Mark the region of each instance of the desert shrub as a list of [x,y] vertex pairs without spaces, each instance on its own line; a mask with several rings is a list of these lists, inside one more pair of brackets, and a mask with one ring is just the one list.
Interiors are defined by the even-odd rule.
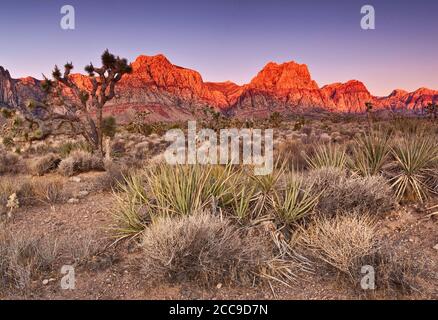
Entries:
[[79,151],[85,151],[90,153],[92,152],[92,148],[89,144],[84,141],[74,142],[68,141],[70,142],[63,143],[58,149],[58,153],[62,156],[60,157],[64,158],[68,157],[73,151],[81,150]]
[[33,202],[42,203],[52,205],[56,203],[60,203],[68,198],[68,195],[65,190],[64,186],[64,182],[62,178],[56,177],[57,178],[34,179],[30,180],[30,200],[33,200]]
[[327,264],[337,271],[349,276],[351,279],[355,279],[357,270],[361,268],[363,260],[374,252],[376,243],[375,223],[369,215],[363,214],[340,214],[330,218],[323,216],[317,217],[309,228],[305,230],[302,239],[305,245],[311,252],[315,259],[319,261]]
[[391,248],[381,246],[376,237],[376,221],[369,215],[351,213],[338,215],[332,218],[324,217],[317,217],[307,229],[302,232],[300,240],[317,264],[323,264],[336,273],[344,275],[346,280],[356,289],[360,289],[360,284],[363,277],[362,266],[372,266],[375,273],[375,289],[381,291],[386,295],[402,293],[409,294],[414,286],[418,267],[411,259],[402,258]]
[[18,155],[0,150],[0,175],[8,173],[16,173],[21,170],[20,169],[20,159]]
[[413,200],[418,200],[422,202],[426,199],[431,189],[428,184],[431,178],[436,177],[436,173],[438,157],[438,145],[435,139],[428,136],[420,135],[412,135],[397,142],[392,148],[392,153],[394,160],[392,164],[387,168],[386,173],[389,177],[393,188],[398,199]]
[[310,171],[304,175],[304,185],[309,186],[314,194],[319,196],[317,210],[323,213],[329,214],[333,214],[339,211],[349,211],[354,210],[360,212],[368,211],[374,213],[384,212],[389,210],[395,205],[394,198],[390,187],[385,179],[380,176],[371,176],[367,177],[355,176],[348,176],[347,172],[343,170],[335,168],[323,168]]
[[206,213],[201,213],[186,216],[174,217],[162,217],[156,221],[144,231],[142,246],[144,253],[142,264],[142,271],[147,279],[159,281],[165,280],[173,282],[180,281],[195,281],[199,284],[208,286],[229,281],[240,281],[251,280],[269,253],[269,249],[260,238],[254,238],[248,235],[244,237],[243,231],[231,225],[228,221]]
[[17,289],[21,292],[29,290],[31,283],[40,272],[49,271],[53,265],[55,259],[57,255],[56,243],[47,239],[28,233],[13,233],[2,228],[0,231],[0,290]]
[[16,198],[16,206],[19,207],[31,204],[33,203],[34,195],[32,186],[29,179],[16,178],[8,177],[3,177],[0,181],[0,216],[5,214],[9,211],[8,204],[10,198],[12,197]]
[[7,213],[8,209],[7,206],[8,200],[14,193],[16,196],[18,208],[19,207],[27,206],[37,204],[50,204],[50,205],[61,202],[69,196],[65,190],[64,184],[61,178],[47,178],[43,179],[31,178],[33,179],[25,178],[5,178],[0,181],[0,215]]
[[311,157],[314,152],[314,144],[305,144],[298,140],[291,140],[283,143],[279,145],[276,154],[276,162],[281,164],[285,163],[287,169],[292,170],[303,170],[308,168],[307,157]]
[[59,166],[58,170],[62,175],[67,176],[72,176],[80,173],[92,171],[104,171],[104,164],[102,158],[87,152],[79,150],[72,152],[68,158],[62,160]]
[[111,161],[104,160],[104,166],[105,172],[100,175],[95,179],[94,184],[94,189],[98,191],[110,191],[116,189],[119,185],[124,183],[125,179],[123,178],[128,175],[129,170],[125,165],[121,164],[117,164]]
[[15,145],[15,143],[13,139],[14,138],[8,137],[3,137],[2,141],[2,145],[3,144],[5,148],[10,149]]
[[125,154],[126,150],[124,142],[123,142],[119,140],[118,141],[114,141],[111,145],[111,157],[118,158],[122,157]]
[[307,160],[309,167],[314,169],[327,167],[342,168],[346,166],[348,160],[348,156],[345,149],[341,146],[336,145],[333,144],[323,145],[317,147],[312,157],[308,155]]
[[58,166],[61,161],[60,157],[52,153],[51,153],[31,161],[33,162],[30,165],[30,172],[34,175],[41,176],[52,171],[56,170]]
[[388,133],[382,135],[376,131],[374,131],[355,139],[356,144],[354,147],[352,161],[352,169],[363,176],[376,175],[380,174],[384,165],[389,159],[390,152],[389,135]]
[[112,138],[114,137],[116,133],[117,127],[116,119],[114,117],[110,116],[109,117],[105,117],[102,122],[102,133],[106,136]]

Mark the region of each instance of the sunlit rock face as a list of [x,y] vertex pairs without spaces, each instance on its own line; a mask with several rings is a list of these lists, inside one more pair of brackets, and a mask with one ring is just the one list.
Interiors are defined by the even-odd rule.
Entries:
[[[340,83],[329,84],[321,88],[312,78],[307,66],[292,61],[280,64],[270,62],[247,84],[240,86],[230,81],[222,82],[205,82],[199,72],[172,64],[165,56],[160,54],[155,56],[139,56],[132,64],[133,70],[132,74],[125,75],[116,87],[116,97],[108,103],[108,112],[120,115],[127,109],[144,110],[159,114],[159,119],[177,120],[202,115],[206,107],[236,115],[249,116],[256,114],[263,116],[275,111],[286,112],[313,110],[322,110],[334,112],[365,112],[365,103],[372,102],[375,109],[397,109],[420,110],[430,103],[438,103],[438,91],[422,88],[412,92],[401,90],[395,90],[387,97],[373,97],[364,84],[356,80]],[[33,78],[12,79],[8,71],[0,66],[0,105],[15,108],[29,99],[43,100],[45,94],[41,89],[41,81]],[[87,76],[80,74],[72,74],[71,78],[81,88],[90,90],[91,84]]]

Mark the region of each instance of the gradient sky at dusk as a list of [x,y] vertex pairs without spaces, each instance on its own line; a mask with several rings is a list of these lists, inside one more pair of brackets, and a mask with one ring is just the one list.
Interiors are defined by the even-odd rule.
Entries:
[[[108,47],[111,51],[132,61],[140,54],[153,55],[159,53],[165,54],[172,63],[197,70],[201,73],[205,81],[220,81],[231,80],[240,84],[247,83],[269,61],[283,62],[292,60],[307,64],[313,77],[319,85],[356,79],[363,81],[374,95],[388,95],[392,89],[400,88],[412,91],[420,87],[438,88],[438,1],[434,0],[272,0],[268,1],[246,0],[163,0],[157,1],[117,0],[94,0],[90,1],[68,0],[15,0],[0,2],[0,64],[9,70],[14,78],[30,75],[41,79],[41,73],[49,74],[54,64],[62,65],[68,60],[72,60],[79,72],[90,61],[97,62],[102,51]],[[366,4],[374,5],[376,12],[376,31],[365,31],[360,28],[360,7]],[[60,28],[60,8],[67,3],[76,8],[76,31],[65,31]]]

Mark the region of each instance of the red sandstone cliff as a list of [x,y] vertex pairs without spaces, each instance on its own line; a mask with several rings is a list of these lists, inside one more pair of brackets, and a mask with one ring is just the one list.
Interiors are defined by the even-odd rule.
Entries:
[[[117,97],[110,102],[114,112],[121,113],[127,108],[151,108],[158,111],[164,117],[173,117],[202,114],[203,108],[212,108],[240,115],[262,114],[274,111],[293,111],[313,109],[341,112],[364,112],[365,102],[372,102],[376,109],[390,108],[399,109],[419,110],[430,102],[438,103],[438,91],[422,88],[410,93],[402,90],[395,90],[387,97],[373,97],[362,82],[355,80],[327,85],[321,88],[312,78],[307,66],[293,62],[279,64],[270,62],[246,85],[240,86],[229,81],[220,83],[204,82],[200,74],[196,71],[174,65],[163,55],[155,56],[140,56],[132,63],[133,73],[123,77],[116,89]],[[40,81],[33,78],[12,79],[7,71],[0,67],[0,104],[15,108],[29,99],[40,100],[45,96],[40,87]],[[89,88],[88,77],[80,74],[75,74],[71,76],[80,87]]]

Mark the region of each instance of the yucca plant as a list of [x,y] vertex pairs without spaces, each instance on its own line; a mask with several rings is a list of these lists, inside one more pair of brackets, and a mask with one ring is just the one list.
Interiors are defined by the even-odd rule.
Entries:
[[327,145],[322,145],[317,147],[313,156],[312,157],[306,156],[306,160],[310,168],[314,169],[326,167],[345,168],[348,158],[345,148],[332,144]]
[[389,134],[386,132],[382,134],[376,131],[372,131],[372,132],[355,139],[355,144],[353,151],[353,158],[351,162],[353,171],[354,171],[363,176],[371,176],[379,174],[381,172],[382,168],[389,158],[390,153]]
[[304,217],[313,211],[317,204],[319,196],[315,195],[311,192],[311,187],[304,188],[301,180],[293,177],[288,183],[285,189],[278,193],[277,194],[277,200],[274,207],[277,217],[283,222],[289,224],[294,222]]
[[418,200],[422,202],[427,198],[430,188],[425,182],[436,169],[436,162],[438,158],[438,147],[435,141],[428,136],[420,135],[413,135],[398,142],[395,146],[391,148],[394,159],[393,172],[390,172],[392,186],[398,199],[414,200]]
[[243,185],[239,192],[234,195],[233,199],[232,208],[235,215],[239,220],[243,220],[251,216],[253,212],[252,204],[254,201],[254,196],[255,192],[252,186]]
[[112,209],[112,214],[114,222],[114,226],[111,228],[117,238],[120,239],[134,237],[140,234],[145,228],[150,221],[151,217],[151,206],[146,193],[142,176],[138,174],[134,174],[124,178],[124,182],[119,182],[118,185],[119,192],[113,192],[115,203],[114,207]]
[[252,185],[255,191],[254,197],[255,199],[255,209],[254,211],[256,216],[260,216],[263,212],[267,212],[275,206],[275,202],[277,198],[276,193],[278,189],[285,172],[285,165],[281,165],[279,169],[275,169],[271,174],[261,176],[251,175],[249,183]]
[[217,186],[209,185],[212,166],[190,165],[178,165],[172,166],[165,164],[149,170],[146,174],[149,189],[155,202],[156,209],[162,214],[167,215],[188,215],[203,209],[206,205],[209,199],[210,194],[206,191],[209,186],[213,190],[218,190]]
[[204,166],[202,168],[207,176],[207,181],[203,193],[203,198],[207,200],[211,199],[213,197],[219,206],[224,207],[230,205],[235,197],[237,189],[242,178],[242,173],[240,169],[236,169],[230,164],[224,166],[219,165],[209,166]]

